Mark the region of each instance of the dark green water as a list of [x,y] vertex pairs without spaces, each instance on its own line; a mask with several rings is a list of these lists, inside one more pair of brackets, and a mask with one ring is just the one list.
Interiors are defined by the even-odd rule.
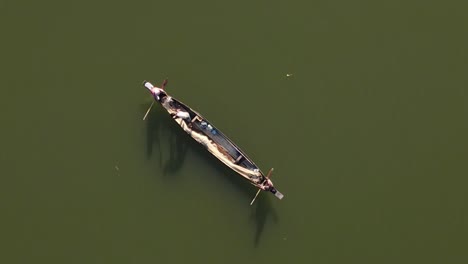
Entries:
[[[0,263],[467,263],[468,105],[467,1],[126,1],[22,1],[0,0],[1,57],[0,100],[0,229]],[[286,195],[282,202],[264,193],[253,207],[248,205],[256,190],[220,164],[184,134],[161,109],[154,109],[146,122],[141,120],[152,99],[140,84],[146,79],[158,85],[166,76],[169,80],[167,91],[203,114],[247,152],[264,171],[274,166],[274,183]]]

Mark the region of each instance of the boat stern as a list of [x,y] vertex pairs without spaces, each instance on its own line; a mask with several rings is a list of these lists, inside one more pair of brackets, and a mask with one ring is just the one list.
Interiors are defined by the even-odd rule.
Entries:
[[263,190],[266,191],[268,191],[272,193],[279,199],[283,199],[284,195],[275,188],[273,183],[267,176],[266,178],[258,187]]
[[145,80],[143,83],[144,86],[151,92],[152,92],[152,90],[155,86],[153,85],[149,82]]
[[[161,97],[166,95],[163,88],[160,88],[155,86],[149,82],[148,81],[144,81],[143,83],[144,87],[148,89],[153,96],[159,102]],[[163,85],[164,87],[164,84]]]
[[270,192],[274,194],[277,198],[281,200],[282,198],[283,200],[284,195],[275,188],[274,187],[270,189]]

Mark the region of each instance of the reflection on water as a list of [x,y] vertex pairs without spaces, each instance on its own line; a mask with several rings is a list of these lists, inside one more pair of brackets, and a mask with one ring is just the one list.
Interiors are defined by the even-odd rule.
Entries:
[[263,193],[262,197],[257,198],[253,206],[252,217],[255,224],[256,230],[254,238],[254,245],[257,247],[259,244],[261,236],[264,230],[265,225],[268,219],[272,219],[276,224],[278,221],[278,216],[276,212],[271,205],[270,197],[263,197],[271,194]]
[[[163,168],[163,175],[170,175],[176,173],[182,166],[184,162],[187,150],[187,145],[184,139],[184,131],[178,130],[175,124],[164,111],[160,108],[158,104],[155,105],[146,119],[146,154],[148,159],[152,157],[155,149],[157,150],[158,165]],[[164,156],[162,152],[161,141],[162,136],[166,134],[166,131],[168,135],[167,142],[169,145],[169,157],[163,161]]]
[[[184,162],[188,148],[194,152],[217,171],[216,176],[226,180],[232,184],[246,202],[246,210],[251,211],[246,213],[255,226],[254,239],[255,248],[259,245],[261,237],[264,231],[266,222],[270,219],[276,223],[278,220],[278,216],[271,204],[271,194],[262,192],[255,202],[253,206],[248,205],[250,200],[254,197],[256,189],[252,188],[250,184],[236,173],[216,159],[212,155],[193,140],[171,119],[159,105],[155,105],[148,116],[146,121],[146,150],[147,158],[151,158],[155,149],[157,150],[158,161],[163,170],[163,175],[171,176],[167,178],[174,178],[173,176],[182,166]],[[169,158],[163,162],[163,155],[161,145],[163,139],[168,140],[169,146]],[[147,104],[141,108],[148,108]]]
[[181,135],[175,134],[170,134],[169,139],[169,159],[163,165],[163,169],[164,175],[172,174],[179,170],[184,162],[187,150],[187,146],[181,139]]

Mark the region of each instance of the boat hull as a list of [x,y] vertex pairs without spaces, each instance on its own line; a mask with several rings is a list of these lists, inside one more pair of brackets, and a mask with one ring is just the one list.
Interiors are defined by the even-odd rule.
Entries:
[[[264,185],[268,180],[260,169],[237,145],[200,114],[185,104],[169,95],[165,91],[161,91],[155,99],[171,116],[178,125],[190,136],[199,143],[220,161],[246,179],[253,185],[260,189],[264,189]],[[272,186],[268,190],[274,194],[277,198],[282,199],[283,195]],[[149,82],[145,82],[145,86],[150,90],[154,87]]]

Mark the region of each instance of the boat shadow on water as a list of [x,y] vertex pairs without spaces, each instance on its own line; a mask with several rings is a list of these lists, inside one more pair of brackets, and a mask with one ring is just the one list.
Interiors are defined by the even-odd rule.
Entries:
[[[176,172],[182,168],[186,155],[188,149],[204,161],[215,169],[215,175],[207,175],[207,177],[214,177],[229,182],[242,197],[246,204],[246,214],[249,218],[248,221],[253,222],[255,230],[254,235],[254,246],[257,247],[260,243],[261,237],[265,229],[266,223],[271,220],[273,223],[277,223],[279,219],[275,210],[272,206],[269,193],[263,193],[256,200],[253,206],[248,206],[251,200],[257,190],[245,180],[236,173],[216,159],[196,142],[186,135],[164,111],[152,109],[146,122],[146,154],[148,159],[152,158],[155,150],[157,151],[159,166],[162,168],[164,177],[173,179]],[[166,139],[168,139],[168,149],[169,153],[168,158],[163,161],[165,155],[161,146],[162,144],[166,145]],[[213,179],[206,179],[208,181]]]
[[260,197],[256,202],[255,207],[252,211],[252,218],[255,223],[256,229],[255,231],[254,244],[257,247],[259,244],[261,236],[264,230],[265,225],[268,219],[272,219],[276,224],[278,221],[278,216],[276,212],[272,207],[270,197]]
[[[169,176],[166,178],[173,178],[173,176],[182,166],[185,160],[187,149],[187,145],[183,139],[185,133],[176,127],[175,123],[171,119],[164,111],[153,109],[146,121],[146,155],[147,159],[152,159],[155,150],[157,151],[158,165],[162,168],[163,176]],[[166,154],[163,154],[162,145],[168,145],[168,158]],[[160,139],[165,138],[164,142]]]

